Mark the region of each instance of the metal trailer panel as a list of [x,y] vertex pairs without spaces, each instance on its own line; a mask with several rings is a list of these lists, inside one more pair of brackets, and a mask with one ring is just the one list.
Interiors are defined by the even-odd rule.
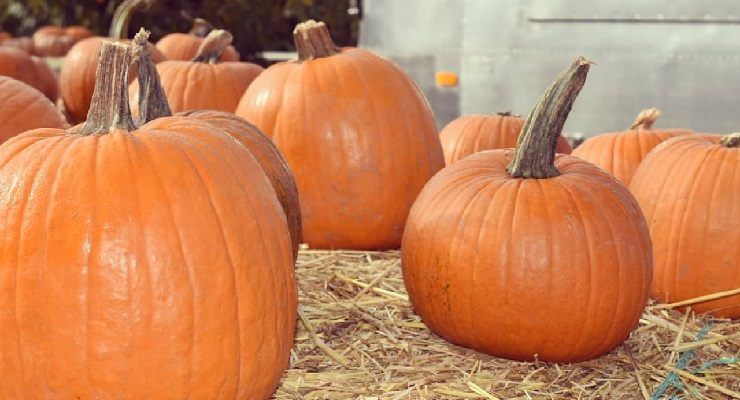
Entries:
[[[588,136],[607,131],[626,129],[641,108],[658,107],[664,112],[656,126],[687,127],[706,132],[730,132],[740,129],[736,101],[740,96],[740,75],[736,73],[740,64],[740,2],[728,0],[698,2],[687,0],[624,1],[550,0],[365,0],[360,44],[396,61],[410,73],[428,96],[440,126],[458,115],[508,110],[525,115],[551,80],[577,55],[583,54],[596,63],[565,127],[567,132],[582,132]],[[434,86],[434,71],[451,70],[460,74],[460,85],[452,90]]]

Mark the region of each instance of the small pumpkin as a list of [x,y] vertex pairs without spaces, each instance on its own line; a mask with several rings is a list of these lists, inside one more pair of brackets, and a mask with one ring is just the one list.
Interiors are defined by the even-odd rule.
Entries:
[[47,64],[41,59],[31,56],[23,51],[12,47],[6,47],[0,46],[0,75],[7,76],[21,81],[30,85],[43,92],[50,100],[55,101],[58,96],[58,87],[55,74]]
[[[478,151],[504,148],[511,148],[515,147],[518,137],[525,122],[523,118],[508,112],[503,112],[491,115],[470,115],[457,118],[446,125],[440,133],[440,138],[447,165]],[[561,135],[558,139],[557,152],[567,154],[571,153],[572,149],[566,140]]]
[[[245,62],[218,62],[220,56],[229,45],[233,38],[231,34],[223,30],[215,30],[210,32],[208,36],[201,44],[194,59],[190,61],[174,61],[168,60],[157,65],[157,70],[169,104],[173,112],[179,112],[194,109],[207,109],[234,112],[242,96],[249,85],[264,69],[258,65]],[[138,103],[138,81],[133,81],[130,91],[133,105]],[[138,111],[134,106],[133,111],[137,115]]]
[[1,43],[0,42],[0,47],[10,47],[18,49],[28,54],[33,54],[33,39],[29,37],[19,37],[17,38],[11,38],[7,39]]
[[10,33],[2,31],[0,31],[0,44],[1,44],[6,41],[13,38],[13,37]]
[[504,358],[561,362],[574,362],[593,358],[608,352],[623,341],[637,324],[648,299],[651,273],[651,251],[648,229],[637,203],[626,188],[598,167],[570,155],[556,154],[557,139],[574,101],[585,81],[590,62],[579,56],[546,91],[528,117],[515,149],[501,149],[478,152],[448,166],[430,180],[414,204],[403,235],[402,256],[403,277],[413,307],[430,329],[451,342]]
[[[269,179],[277,195],[287,219],[293,246],[293,255],[296,260],[301,240],[301,222],[300,209],[296,184],[290,169],[275,145],[257,128],[243,119],[231,113],[209,110],[191,110],[176,114],[178,116],[189,117],[217,126],[247,148],[257,160]],[[136,36],[134,40],[134,51],[137,61],[139,81],[139,117],[141,124],[157,118],[172,115],[155,67],[152,61],[147,46],[148,33],[142,29]]]
[[62,128],[66,125],[63,117],[56,109],[53,103],[36,89],[20,81],[0,75],[0,144],[14,136],[26,131],[38,128]]
[[105,42],[101,48],[100,67],[88,119],[81,127],[68,130],[44,129],[23,133],[0,146],[0,260],[0,321],[14,321],[4,325],[0,337],[0,399],[100,399],[187,399],[268,399],[288,363],[296,322],[297,298],[287,221],[268,179],[251,153],[213,125],[182,117],[159,118],[137,128],[131,119],[127,96],[130,47],[123,44]]
[[43,57],[63,57],[75,43],[83,39],[94,36],[92,32],[84,26],[70,26],[65,28],[57,26],[45,26],[37,29],[33,36],[33,51],[35,55]]
[[410,78],[394,64],[368,51],[357,48],[338,48],[333,42],[325,23],[309,21],[297,26],[293,34],[299,59],[272,65],[254,81],[242,98],[236,114],[254,124],[274,141],[285,157],[296,179],[300,197],[304,241],[316,248],[373,249],[390,249],[399,247],[404,225],[411,205],[426,182],[445,164],[434,120],[427,102],[422,93]]
[[[653,244],[654,259],[653,296],[662,302],[671,303],[740,288],[740,172],[740,132],[721,137],[717,135],[685,135],[665,141],[648,154],[635,173],[630,186],[647,219]],[[740,294],[690,305],[694,311],[729,318],[740,318]]]
[[[174,60],[189,61],[196,57],[198,50],[206,36],[213,30],[213,26],[207,21],[197,17],[193,22],[193,26],[189,33],[170,33],[161,38],[156,44],[156,48],[169,60]],[[233,61],[239,61],[239,55],[233,46],[229,45],[218,58],[218,62]]]
[[629,187],[632,176],[640,163],[649,152],[656,146],[667,139],[677,136],[692,133],[689,129],[652,129],[653,124],[662,113],[656,108],[649,108],[641,111],[629,129],[621,132],[608,133],[597,135],[586,140],[571,153],[602,168]]
[[[71,122],[79,123],[84,121],[88,113],[95,83],[95,75],[102,43],[106,40],[116,40],[127,44],[128,24],[133,13],[148,6],[150,0],[125,0],[116,10],[111,25],[109,38],[96,36],[81,40],[72,47],[64,58],[61,68],[59,79],[59,89],[66,113],[70,116]],[[154,62],[164,61],[164,56],[157,50],[153,48],[152,55]],[[135,77],[136,73],[134,68],[128,76],[132,81]]]

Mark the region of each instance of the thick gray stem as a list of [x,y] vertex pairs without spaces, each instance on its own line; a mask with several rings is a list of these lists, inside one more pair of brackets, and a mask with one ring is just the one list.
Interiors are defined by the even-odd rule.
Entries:
[[155,65],[152,60],[148,42],[149,32],[142,28],[135,36],[132,45],[132,51],[134,60],[137,64],[138,72],[139,94],[139,115],[137,124],[140,125],[158,118],[173,115],[170,108]]
[[295,46],[298,53],[299,61],[303,61],[330,56],[339,53],[340,49],[332,40],[329,30],[324,22],[318,22],[310,20],[297,25],[293,33]]

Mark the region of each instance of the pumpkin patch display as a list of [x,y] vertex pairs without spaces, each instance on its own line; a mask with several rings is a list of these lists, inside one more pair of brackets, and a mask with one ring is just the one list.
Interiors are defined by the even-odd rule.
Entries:
[[642,110],[628,130],[620,132],[601,134],[587,139],[573,151],[573,155],[595,164],[608,172],[629,187],[632,176],[640,163],[653,148],[665,140],[677,136],[692,133],[689,129],[653,129],[652,125],[662,113],[656,108]]
[[57,26],[45,26],[37,29],[33,36],[33,51],[35,55],[43,57],[61,57],[65,55],[74,44],[83,39],[94,36],[92,32],[84,26],[70,26],[65,28]]
[[373,249],[390,249],[398,247],[411,204],[430,177],[443,167],[444,161],[434,119],[422,93],[409,77],[394,64],[365,50],[357,48],[339,48],[334,44],[325,23],[310,21],[297,25],[293,34],[299,59],[273,65],[255,79],[241,100],[236,114],[251,122],[272,139],[285,157],[296,179],[300,197],[304,241],[314,248]]
[[287,365],[293,341],[297,308],[297,295],[287,220],[267,176],[249,151],[215,126],[189,117],[163,117],[136,128],[128,107],[128,76],[132,50],[125,44],[103,42],[98,77],[87,121],[71,130],[41,129],[21,134],[0,146],[0,306],[1,333],[0,338],[0,399],[268,399]]
[[0,144],[14,136],[26,131],[38,128],[62,128],[66,125],[62,116],[51,102],[38,90],[20,81],[0,75]]
[[515,149],[501,149],[478,152],[448,166],[430,180],[413,205],[403,237],[402,258],[403,277],[413,307],[432,331],[453,343],[508,359],[572,362],[594,358],[608,352],[624,341],[637,324],[648,299],[651,275],[651,250],[648,228],[637,203],[626,188],[598,167],[573,156],[556,153],[558,138],[571,107],[586,78],[590,62],[579,56],[546,91],[527,118]]
[[[110,34],[108,38],[96,36],[85,39],[77,43],[69,50],[62,63],[59,80],[60,84],[59,88],[65,110],[73,123],[83,122],[87,116],[95,85],[96,73],[101,45],[105,40],[114,40],[128,43],[127,37],[129,22],[134,12],[147,6],[149,0],[126,0],[116,9],[110,29]],[[164,61],[164,56],[151,45],[152,49],[152,59],[156,62]],[[133,80],[137,76],[134,68],[129,75],[129,79]]]
[[[653,296],[661,302],[673,303],[740,288],[740,185],[740,132],[727,135],[686,135],[665,141],[648,154],[635,173],[630,186],[645,215],[650,228],[654,257]],[[691,304],[693,311],[734,319],[740,318],[740,294]]]
[[[231,113],[209,110],[192,110],[179,113],[176,115],[192,118],[215,125],[247,148],[257,160],[273,186],[287,219],[293,246],[293,255],[296,260],[301,240],[301,219],[297,188],[291,171],[279,151],[269,138],[260,132],[257,128],[241,118]],[[147,45],[148,33],[143,30],[136,35],[133,48],[137,62],[139,81],[139,118],[142,124],[158,118],[172,115],[154,64],[151,59]]]
[[[187,61],[166,61],[157,65],[157,70],[169,104],[173,112],[180,112],[195,109],[207,109],[234,112],[242,96],[247,88],[252,82],[264,69],[258,65],[246,62],[222,62],[218,61],[224,51],[230,44],[233,39],[231,34],[223,30],[215,30],[210,32],[200,46],[194,59]],[[134,80],[130,89],[132,104],[138,104],[139,82]],[[136,116],[138,111],[135,105],[133,111]]]
[[[509,112],[503,112],[490,115],[470,115],[457,118],[446,125],[439,134],[445,159],[447,165],[471,154],[479,151],[504,148],[512,148],[516,146],[517,139],[526,120]],[[558,137],[557,152],[568,154],[573,150],[563,136]]]
[[[213,26],[207,21],[197,17],[193,22],[193,26],[189,33],[170,33],[161,38],[156,44],[156,48],[169,60],[174,60],[189,61],[196,57],[198,50],[206,36],[213,30]],[[221,54],[218,59],[219,62],[230,61],[239,61],[239,55],[233,46],[229,45]]]

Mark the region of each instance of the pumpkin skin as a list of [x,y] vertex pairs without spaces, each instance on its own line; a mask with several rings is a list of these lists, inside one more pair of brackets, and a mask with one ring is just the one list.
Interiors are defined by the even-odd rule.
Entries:
[[276,193],[287,219],[293,246],[294,261],[296,259],[301,241],[301,219],[298,192],[294,178],[286,162],[273,142],[254,126],[243,119],[230,113],[208,110],[194,110],[177,114],[180,116],[185,116],[216,125],[249,149],[258,162],[269,179]]
[[[135,130],[111,128],[85,136],[77,131],[42,129],[25,133],[0,146],[0,239],[0,320],[4,329],[0,341],[0,399],[117,399],[124,398],[183,399],[268,399],[288,362],[295,326],[297,300],[287,222],[270,183],[255,158],[242,146],[214,126],[190,118],[172,117],[157,119]],[[100,126],[92,120],[125,100],[127,67],[119,66],[105,74],[118,84],[116,101],[93,105],[94,110],[83,128]],[[124,118],[110,118],[111,122],[131,121],[126,104]]]
[[[671,303],[740,287],[740,208],[736,206],[740,201],[740,162],[740,148],[729,148],[719,144],[720,136],[698,135],[683,136],[665,141],[648,154],[635,173],[630,186],[648,221],[654,250],[654,274],[652,288],[652,295],[661,302]],[[722,299],[690,305],[698,313],[710,313],[719,317],[740,319],[740,294]]]
[[[655,130],[650,128],[655,119],[653,118],[647,126],[643,124],[621,132],[601,134],[587,139],[571,153],[574,155],[595,164],[608,172],[627,186],[629,186],[633,175],[640,163],[653,148],[662,142],[673,137],[693,133],[687,129],[667,129]],[[637,124],[640,116],[635,123]]]
[[[172,33],[165,36],[157,42],[155,47],[163,54],[166,59],[171,60],[190,61],[195,57],[198,49],[204,39],[191,34],[181,33]],[[239,61],[239,55],[233,46],[228,46],[219,58],[219,62],[234,61]]]
[[[244,62],[226,62],[214,64],[190,61],[171,61],[167,60],[158,64],[157,69],[170,106],[174,113],[195,109],[207,109],[224,111],[233,113],[246,89],[251,83],[264,69],[258,65]],[[130,86],[130,95],[133,115],[138,115],[138,83],[136,79]]]
[[292,61],[275,64],[257,77],[242,98],[236,113],[252,123],[272,139],[285,157],[295,177],[300,197],[304,242],[315,248],[372,249],[398,248],[409,209],[424,184],[445,165],[435,123],[428,104],[420,91],[408,76],[391,62],[359,48],[337,48],[333,55],[302,61]]
[[[85,120],[89,109],[95,83],[95,74],[99,58],[100,47],[103,41],[111,39],[100,37],[93,37],[82,40],[73,46],[65,57],[61,68],[59,80],[59,89],[66,111],[74,123],[79,123]],[[164,56],[152,46],[149,46],[155,63],[164,60]],[[136,68],[132,68],[129,79],[134,80]],[[122,40],[123,43],[128,43],[128,40]]]
[[62,128],[66,125],[63,117],[56,109],[53,103],[40,92],[34,88],[22,82],[0,75],[0,144],[14,136],[26,131],[38,128]]
[[[445,126],[440,133],[440,138],[445,159],[447,165],[478,151],[504,148],[512,148],[516,146],[517,140],[526,119],[507,113],[499,113],[492,115],[470,115],[457,118]],[[570,154],[572,150],[566,139],[561,136],[558,139],[557,153]]]
[[85,27],[81,26],[72,26],[64,28],[56,26],[46,26],[38,29],[33,36],[33,51],[35,55],[43,57],[63,57],[75,43],[83,39],[93,36],[93,33]]
[[453,343],[509,359],[573,362],[594,358],[609,351],[623,341],[637,324],[648,299],[651,274],[651,251],[648,229],[637,203],[626,188],[599,167],[569,155],[556,154],[557,137],[588,71],[589,62],[580,56],[551,86],[532,111],[518,141],[517,148],[481,151],[451,164],[434,176],[424,188],[411,210],[403,236],[402,265],[404,280],[414,310],[431,330]]
[[19,49],[11,47],[0,47],[0,75],[7,76],[21,81],[30,85],[43,92],[50,100],[55,101],[58,95],[55,75],[51,69],[43,60],[33,57]]

